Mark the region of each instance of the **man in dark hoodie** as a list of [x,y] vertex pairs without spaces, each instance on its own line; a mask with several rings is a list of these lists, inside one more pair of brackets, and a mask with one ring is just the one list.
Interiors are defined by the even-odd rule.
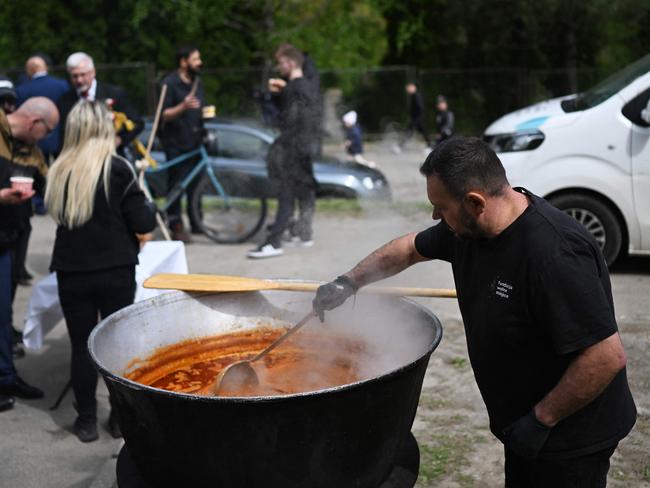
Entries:
[[317,146],[320,115],[317,98],[312,83],[304,77],[303,70],[304,57],[302,52],[293,46],[285,46],[275,54],[280,75],[287,79],[269,79],[269,89],[280,94],[279,128],[281,133],[270,148],[267,158],[268,176],[279,187],[278,208],[275,222],[271,227],[267,238],[263,244],[246,255],[251,258],[262,258],[282,255],[282,235],[289,227],[296,202],[299,208],[299,217],[293,228],[295,235],[291,243],[303,247],[313,246],[312,233],[312,222],[315,205],[315,193],[316,183],[313,172],[313,159]]

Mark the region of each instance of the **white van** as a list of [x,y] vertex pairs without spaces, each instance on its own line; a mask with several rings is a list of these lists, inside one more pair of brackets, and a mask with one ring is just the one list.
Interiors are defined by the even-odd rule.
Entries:
[[523,186],[543,197],[581,222],[598,241],[609,264],[626,251],[632,254],[650,254],[650,126],[648,112],[644,112],[650,98],[650,55],[647,55],[584,93],[545,101],[503,116],[486,129],[484,138],[498,154],[506,169],[510,183],[514,186]]

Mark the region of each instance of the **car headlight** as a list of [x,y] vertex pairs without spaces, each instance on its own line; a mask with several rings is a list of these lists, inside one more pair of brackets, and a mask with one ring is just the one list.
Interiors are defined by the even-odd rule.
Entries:
[[535,149],[539,147],[543,143],[545,136],[542,132],[538,130],[532,131],[523,131],[511,133],[485,136],[484,139],[493,150],[497,153],[510,152],[527,151]]
[[371,190],[374,188],[375,184],[372,178],[368,176],[367,176],[362,179],[362,184],[366,189]]

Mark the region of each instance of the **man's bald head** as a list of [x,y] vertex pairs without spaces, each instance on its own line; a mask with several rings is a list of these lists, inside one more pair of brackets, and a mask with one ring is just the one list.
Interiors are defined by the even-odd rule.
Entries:
[[35,55],[27,59],[25,66],[25,71],[29,78],[32,78],[34,74],[41,72],[47,72],[48,67],[46,62],[41,56]]
[[26,143],[32,144],[45,137],[55,128],[59,121],[59,114],[56,105],[49,99],[45,97],[33,97],[28,99],[14,112],[7,116],[13,137]]

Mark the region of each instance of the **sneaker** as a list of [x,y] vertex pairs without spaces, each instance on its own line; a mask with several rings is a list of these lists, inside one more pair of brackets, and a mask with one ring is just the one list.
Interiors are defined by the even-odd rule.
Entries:
[[0,395],[6,395],[13,396],[25,399],[35,399],[42,398],[44,395],[43,391],[28,384],[17,375],[13,384],[0,386]]
[[309,240],[305,241],[301,239],[301,238],[297,236],[293,236],[290,240],[283,241],[283,245],[286,245],[287,247],[300,248],[309,248],[314,246],[314,240]]
[[15,401],[13,397],[9,395],[0,394],[0,411],[4,411],[13,408]]
[[75,421],[73,428],[73,431],[80,441],[86,443],[96,441],[99,437],[97,427],[97,421],[79,416]]
[[255,259],[272,257],[279,256],[283,254],[282,248],[277,248],[270,243],[265,243],[260,246],[256,249],[252,250],[247,253],[247,257]]

